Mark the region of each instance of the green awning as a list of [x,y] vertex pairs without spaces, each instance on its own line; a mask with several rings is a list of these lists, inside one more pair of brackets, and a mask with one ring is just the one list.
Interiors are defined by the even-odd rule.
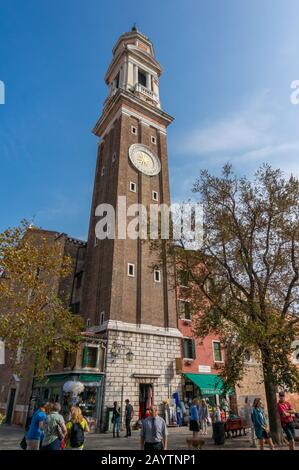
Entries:
[[81,373],[82,374],[76,373],[70,373],[66,374],[55,374],[46,376],[46,378],[41,382],[35,379],[34,380],[34,384],[35,386],[40,385],[47,385],[55,383],[59,384],[71,380],[78,380],[82,382],[95,382],[99,383],[101,382],[103,378],[103,374]]
[[80,374],[79,379],[82,382],[101,382],[103,375],[95,374]]
[[222,379],[218,375],[212,374],[202,374],[188,373],[183,374],[190,380],[198,387],[199,387],[202,395],[214,395],[216,394],[221,395],[223,392],[223,383]]

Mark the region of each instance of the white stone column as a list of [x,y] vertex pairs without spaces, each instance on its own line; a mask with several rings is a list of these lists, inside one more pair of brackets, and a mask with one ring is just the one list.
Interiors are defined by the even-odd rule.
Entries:
[[135,87],[138,82],[138,66],[134,64],[134,85]]
[[123,70],[121,86],[124,89],[128,88],[127,87],[127,58],[126,58],[123,66]]
[[151,91],[151,75],[152,74],[148,73],[146,75],[146,85],[147,89]]
[[119,88],[122,88],[123,78],[123,71],[124,73],[123,68],[122,66],[119,71]]

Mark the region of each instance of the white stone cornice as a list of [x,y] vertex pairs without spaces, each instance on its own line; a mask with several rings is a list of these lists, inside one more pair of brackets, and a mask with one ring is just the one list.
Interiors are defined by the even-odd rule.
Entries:
[[129,332],[139,334],[143,334],[160,336],[178,338],[182,338],[183,336],[181,332],[176,328],[166,328],[145,324],[138,325],[133,323],[128,323],[114,320],[110,320],[105,322],[101,325],[92,327],[93,332],[114,331],[125,332]]
[[129,109],[124,106],[122,106],[117,112],[114,116],[113,119],[106,128],[102,135],[100,141],[99,140],[98,145],[102,142],[106,134],[112,129],[114,125],[116,120],[120,117],[121,114],[128,116],[131,116],[136,118],[143,124],[147,126],[152,127],[156,129],[161,133],[165,135],[167,134],[166,128],[163,127],[148,119],[147,119],[140,113],[135,112]]

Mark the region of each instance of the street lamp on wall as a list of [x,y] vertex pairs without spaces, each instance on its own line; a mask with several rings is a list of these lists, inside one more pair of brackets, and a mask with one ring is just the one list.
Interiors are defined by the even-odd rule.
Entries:
[[131,362],[132,362],[132,361],[134,357],[134,355],[132,351],[131,352],[131,348],[126,354],[127,360]]
[[127,362],[132,362],[134,357],[134,354],[130,348],[126,353],[126,347],[122,344],[116,342],[118,341],[113,341],[111,345],[110,352],[112,358],[113,358],[112,362],[115,362],[116,358],[120,356],[123,358],[122,363],[122,370],[123,368],[122,375],[121,397],[121,416],[120,421],[121,429],[123,429],[123,409],[124,391],[124,387],[125,365],[125,360],[129,361]]

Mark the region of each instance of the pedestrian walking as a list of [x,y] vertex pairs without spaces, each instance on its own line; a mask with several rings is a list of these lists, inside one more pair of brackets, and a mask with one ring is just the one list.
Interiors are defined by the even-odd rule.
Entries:
[[58,403],[54,403],[51,410],[47,416],[45,421],[44,432],[44,437],[41,449],[44,450],[61,450],[61,441],[65,438],[67,434],[67,430],[65,424],[64,419],[60,413],[61,409],[61,405]]
[[165,420],[158,415],[156,406],[152,405],[149,410],[150,412],[150,416],[142,421],[141,438],[141,450],[152,451],[167,450],[167,437],[168,433],[166,424]]
[[208,407],[205,400],[203,399],[201,400],[201,404],[199,407],[199,417],[200,427],[203,434],[206,435],[207,433],[207,425],[209,418],[209,414]]
[[279,400],[277,404],[277,409],[280,419],[282,428],[284,432],[289,443],[289,450],[295,450],[295,437],[294,420],[295,410],[291,407],[290,403],[286,401],[285,396],[285,392],[281,391],[279,394]]
[[44,434],[43,429],[44,429],[44,425],[46,418],[46,410],[49,410],[50,403],[47,403],[43,406],[37,408],[32,417],[31,421],[30,426],[26,434],[26,438],[27,450],[38,450],[40,449]]
[[134,414],[133,406],[130,404],[130,400],[126,398],[125,403],[126,403],[125,410],[125,418],[126,432],[126,436],[124,437],[130,437],[131,435],[131,422],[133,418]]
[[199,427],[199,413],[198,411],[199,401],[196,397],[193,401],[193,404],[190,409],[190,413],[189,418],[190,416],[189,428],[193,433],[193,439],[195,439],[198,437]]
[[264,412],[262,401],[259,397],[254,399],[252,413],[251,417],[254,427],[256,438],[259,440],[260,450],[264,450],[264,441],[269,445],[271,450],[274,450],[274,446],[266,419]]
[[69,421],[66,425],[67,432],[66,443],[66,449],[79,450],[83,450],[85,438],[85,433],[89,431],[89,427],[86,419],[83,417],[81,409],[77,406],[73,406],[71,409],[71,417]]
[[120,431],[120,424],[121,410],[116,401],[114,402],[112,419],[113,427],[113,438],[118,437],[119,439],[120,435],[119,433]]

